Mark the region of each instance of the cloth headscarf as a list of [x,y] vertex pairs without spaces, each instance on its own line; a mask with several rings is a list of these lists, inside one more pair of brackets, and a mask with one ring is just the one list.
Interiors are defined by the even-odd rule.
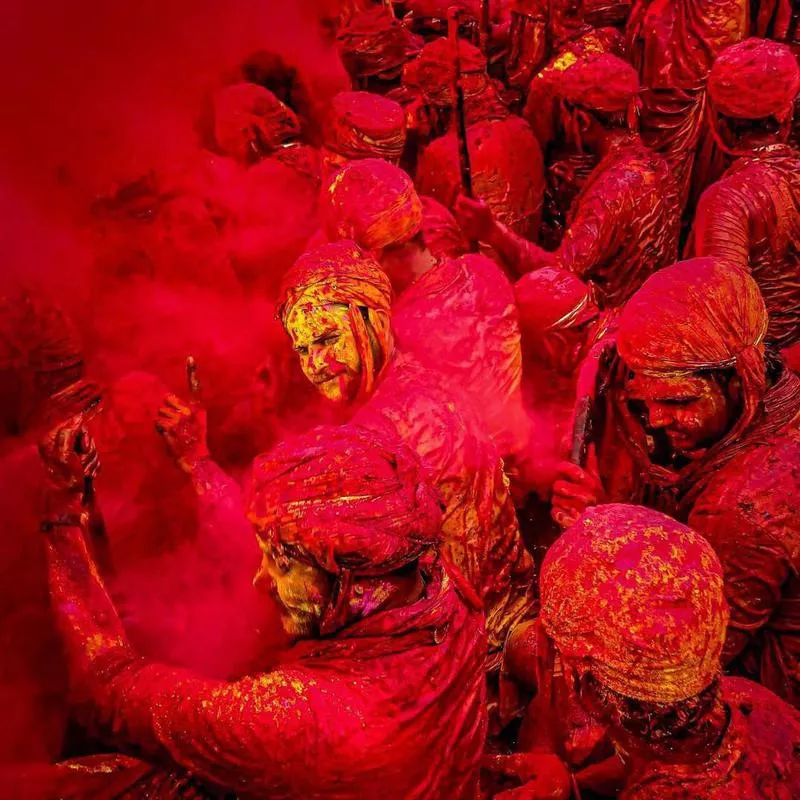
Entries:
[[640,87],[637,73],[631,65],[620,58],[610,53],[598,53],[585,58],[574,58],[566,63],[555,91],[565,100],[586,109],[607,113],[615,113],[627,111],[638,95]]
[[440,543],[443,508],[438,492],[425,480],[423,468],[414,452],[394,439],[385,439],[351,426],[324,426],[280,445],[254,462],[245,497],[248,518],[269,544],[289,557],[311,563],[336,577],[337,585],[319,626],[323,633],[331,633],[347,623],[353,598],[351,589],[353,578],[384,576],[418,560]]
[[393,349],[390,314],[392,298],[391,284],[387,275],[373,258],[366,254],[352,241],[344,240],[326,244],[301,256],[285,275],[280,288],[278,314],[285,328],[289,313],[297,304],[306,304],[313,307],[329,304],[342,304],[349,308],[349,318],[362,366],[359,398],[363,399],[371,395],[381,370],[388,365]]
[[718,676],[728,617],[722,568],[714,551],[702,536],[659,512],[637,506],[615,504],[590,508],[552,545],[543,564],[540,581],[541,621],[563,656],[588,660],[591,671],[602,684],[625,697],[647,702],[673,703],[698,695]]
[[354,79],[370,77],[399,71],[406,62],[418,54],[422,46],[422,40],[413,34],[382,5],[357,14],[352,17],[338,35],[338,40],[341,57],[347,71]]
[[268,90],[261,86],[244,82],[228,86],[219,91],[214,98],[214,128],[217,145],[227,154],[243,162],[252,160],[253,153],[252,148],[256,145],[259,154],[266,155],[300,134],[301,125],[293,111]]
[[[454,75],[454,47],[449,39],[442,37],[427,44],[423,47],[415,63],[414,77],[426,101],[432,105],[443,107],[452,107],[456,101],[453,95]],[[463,39],[458,40],[460,64],[461,85],[466,98],[478,95],[487,90],[489,86],[486,59],[479,49]]]
[[795,55],[787,45],[766,39],[749,38],[724,50],[715,61],[708,79],[708,94],[713,107],[717,112],[733,118],[746,119],[757,119],[774,116],[781,120],[792,114],[794,101],[800,91],[800,68]]
[[409,241],[419,230],[422,222],[422,205],[411,178],[403,170],[381,159],[364,159],[346,164],[331,180],[324,197],[322,210],[329,239],[345,238],[353,240],[366,249],[375,250]]
[[766,391],[766,380],[763,343],[768,324],[767,310],[757,284],[746,271],[718,259],[708,257],[685,260],[661,270],[650,277],[626,304],[620,317],[617,342],[618,351],[626,365],[635,372],[656,375],[687,375],[697,371],[733,368],[741,379],[742,413],[730,431],[715,447],[722,448],[739,437],[757,416]]
[[599,310],[592,296],[591,288],[571,272],[557,268],[546,267],[528,273],[518,280],[514,286],[515,296],[520,317],[520,327],[525,338],[532,342],[549,331],[566,329],[580,324],[599,315]]
[[381,158],[395,162],[399,160],[403,153],[406,137],[405,113],[399,103],[369,92],[341,92],[334,96],[324,127],[324,145],[328,150],[350,159]]

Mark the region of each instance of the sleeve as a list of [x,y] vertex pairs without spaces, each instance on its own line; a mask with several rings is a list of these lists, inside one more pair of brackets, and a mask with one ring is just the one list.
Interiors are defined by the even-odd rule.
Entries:
[[80,527],[61,527],[47,535],[48,567],[51,596],[77,698],[92,706],[93,722],[124,751],[169,766],[178,765],[205,781],[229,790],[280,787],[288,780],[299,753],[303,753],[303,763],[312,763],[307,753],[315,747],[314,716],[308,692],[311,683],[301,670],[281,670],[232,682],[207,679],[187,671],[149,662],[136,656],[88,551]]
[[688,521],[689,526],[703,534],[712,545],[724,570],[726,596],[730,607],[730,618],[722,662],[727,665],[740,654],[759,630],[767,623],[781,601],[783,585],[790,576],[792,567],[789,553],[771,528],[770,515],[764,508],[764,503],[744,492],[737,492],[729,501],[724,497],[712,498],[693,510]]
[[693,251],[689,254],[696,257],[711,256],[722,258],[746,268],[749,267],[749,235],[750,227],[747,201],[741,189],[742,173],[724,179],[705,190],[698,203],[692,233]]

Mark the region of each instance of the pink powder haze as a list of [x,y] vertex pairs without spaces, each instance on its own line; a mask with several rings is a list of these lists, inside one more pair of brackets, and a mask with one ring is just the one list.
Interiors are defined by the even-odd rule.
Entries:
[[[0,207],[4,223],[0,241],[0,293],[12,306],[22,291],[44,305],[59,305],[71,319],[82,343],[88,375],[105,389],[103,411],[92,425],[104,465],[97,486],[115,572],[108,583],[133,642],[146,655],[224,678],[273,660],[282,642],[273,608],[250,585],[259,554],[249,525],[234,513],[227,524],[202,525],[190,481],[172,462],[152,423],[166,391],[186,395],[185,359],[190,353],[197,359],[213,457],[238,478],[252,457],[286,434],[330,418],[300,374],[275,313],[274,295],[279,279],[316,225],[317,188],[278,162],[251,176],[201,145],[209,140],[207,114],[212,93],[235,75],[242,61],[261,51],[297,70],[306,138],[315,142],[320,111],[328,97],[349,83],[323,22],[329,10],[314,2],[226,2],[211,0],[136,3],[52,0],[47,3],[16,3],[4,9],[0,51],[5,86],[0,141]],[[0,742],[0,763],[58,758],[67,724],[66,680],[48,606],[42,549],[37,534],[42,471],[35,448],[37,430],[0,432],[0,469],[3,499],[0,515],[0,703],[5,711]],[[135,181],[140,195],[124,204],[107,200]],[[0,319],[1,352],[13,323]]]

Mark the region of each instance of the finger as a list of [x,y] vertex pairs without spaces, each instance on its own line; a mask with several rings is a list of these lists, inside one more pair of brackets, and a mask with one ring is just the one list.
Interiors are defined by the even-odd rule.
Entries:
[[582,483],[586,482],[587,474],[583,468],[574,463],[565,461],[559,464],[556,471],[559,476],[560,477],[566,480],[570,480],[576,483]]
[[177,422],[181,417],[180,412],[174,409],[166,407],[159,409],[157,416],[162,420],[167,421],[172,421]]
[[175,395],[171,395],[166,398],[165,402],[165,406],[180,411],[189,411],[189,406],[182,400]]
[[566,500],[571,501],[571,505],[579,504],[584,507],[588,505],[596,504],[597,500],[596,493],[584,487],[581,487],[570,484],[565,484],[557,489],[554,487],[554,494],[558,495],[562,503]]

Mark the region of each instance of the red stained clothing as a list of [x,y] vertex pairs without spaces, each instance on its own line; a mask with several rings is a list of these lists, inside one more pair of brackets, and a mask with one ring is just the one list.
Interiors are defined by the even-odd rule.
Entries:
[[573,207],[569,226],[558,249],[550,254],[531,243],[522,243],[517,270],[522,273],[550,265],[565,269],[596,285],[599,291],[598,299],[602,307],[614,307],[623,304],[653,272],[674,262],[677,255],[679,217],[677,192],[666,161],[635,138],[630,137],[613,145],[592,173]]
[[[540,147],[529,125],[519,117],[503,115],[499,118],[484,119],[468,126],[467,135],[475,196],[485,201],[498,219],[518,234],[530,238],[535,238],[540,222],[544,190],[543,161]],[[429,196],[451,209],[462,189],[456,133],[451,132],[435,140],[425,148],[418,162],[416,182],[419,193]]]
[[696,153],[702,132],[705,103],[705,82],[715,57],[726,47],[745,38],[749,26],[748,0],[638,0],[629,20],[628,32],[633,60],[639,70],[643,90],[641,128],[643,140],[666,158],[677,178],[682,204],[686,202]]
[[757,150],[752,155],[739,158],[719,181],[705,190],[698,205],[690,248],[692,256],[713,256],[724,259],[747,269],[759,285],[769,313],[768,341],[782,348],[789,347],[800,338],[800,153],[786,146],[775,145]]
[[116,744],[169,769],[181,768],[214,790],[235,791],[239,797],[302,798],[322,795],[341,798],[380,796],[400,798],[474,798],[477,782],[477,768],[485,734],[483,653],[484,643],[479,616],[466,609],[441,571],[430,571],[422,597],[409,605],[373,614],[325,639],[304,641],[291,650],[280,669],[230,682],[218,681],[137,658],[126,641],[118,619],[86,553],[79,529],[69,529],[48,542],[52,595],[72,669],[95,704],[98,724]]
[[770,692],[752,682],[736,678],[722,678],[722,698],[729,716],[728,726],[718,748],[708,760],[693,764],[677,764],[654,760],[636,766],[620,796],[623,800],[689,800],[696,797],[705,800],[743,800],[747,798],[769,798],[773,800],[792,800],[800,795],[800,769],[796,756],[800,745],[800,716]]
[[446,505],[443,527],[445,538],[443,549],[465,576],[484,603],[489,650],[487,669],[492,670],[499,664],[503,644],[510,629],[531,615],[533,604],[533,563],[523,544],[501,459],[466,396],[458,398],[444,387],[441,376],[427,369],[408,356],[400,355],[390,364],[374,394],[351,420],[354,425],[394,435],[415,451],[429,471],[431,481],[441,492]]

